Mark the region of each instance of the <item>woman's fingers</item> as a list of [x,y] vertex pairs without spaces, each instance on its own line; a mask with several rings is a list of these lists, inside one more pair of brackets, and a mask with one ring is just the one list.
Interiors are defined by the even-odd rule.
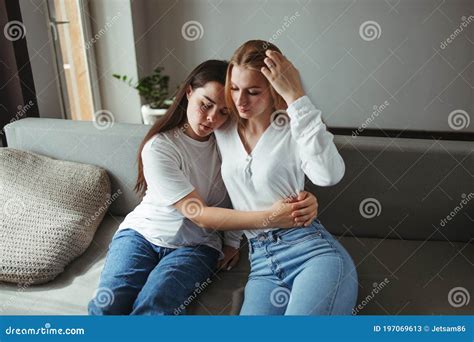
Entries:
[[306,198],[294,204],[294,205],[298,206],[298,209],[302,208],[307,207],[313,206],[315,203],[317,207],[317,203],[318,205],[316,198],[313,196],[307,196]]
[[226,270],[230,270],[236,266],[239,260],[239,255],[235,255],[230,261],[226,269]]
[[298,218],[302,216],[307,215],[314,213],[314,208],[308,207],[306,208],[305,208],[295,211],[292,212],[292,216],[296,218]]
[[271,72],[268,67],[262,67],[261,70],[262,74],[266,77],[269,82],[271,82],[272,73]]
[[275,61],[268,57],[267,56],[264,60],[264,62],[269,69],[274,69],[277,65]]
[[314,212],[312,213],[295,218],[295,222],[296,222],[300,225],[308,226],[316,217],[315,213]]
[[266,50],[266,56],[270,58],[279,64],[284,61],[284,56],[277,51],[271,50]]
[[[305,199],[304,200],[293,203],[292,202],[292,206],[293,210],[297,210],[309,207],[314,206],[314,203],[310,197],[309,197]],[[317,203],[316,204],[317,206]]]
[[312,222],[313,218],[312,217],[314,216],[310,215],[306,215],[301,217],[296,221],[295,221],[297,224],[297,226],[301,226],[306,225],[307,222]]
[[297,199],[299,201],[301,201],[305,199],[309,196],[309,193],[306,191],[302,191],[298,194]]

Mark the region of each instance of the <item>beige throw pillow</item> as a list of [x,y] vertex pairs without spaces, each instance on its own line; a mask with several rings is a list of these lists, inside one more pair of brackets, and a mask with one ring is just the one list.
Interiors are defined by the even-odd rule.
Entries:
[[110,180],[105,170],[96,166],[52,159],[41,155],[9,148],[0,148],[0,281],[27,284],[36,284],[48,282],[60,274],[69,263],[83,253],[88,247],[108,208],[111,189]]

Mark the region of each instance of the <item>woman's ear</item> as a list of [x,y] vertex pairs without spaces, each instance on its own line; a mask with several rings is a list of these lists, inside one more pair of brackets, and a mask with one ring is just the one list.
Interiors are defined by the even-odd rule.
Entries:
[[188,85],[186,89],[186,96],[188,100],[189,100],[189,99],[192,94],[193,90],[191,86],[192,85]]

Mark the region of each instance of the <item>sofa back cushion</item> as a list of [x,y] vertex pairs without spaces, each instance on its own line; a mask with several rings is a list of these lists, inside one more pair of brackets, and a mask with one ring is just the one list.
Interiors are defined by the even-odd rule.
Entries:
[[151,126],[114,123],[113,125],[103,126],[92,122],[39,118],[27,118],[11,123],[5,127],[8,146],[14,148],[38,153],[56,159],[96,165],[106,169],[111,180],[113,201],[109,209],[113,215],[124,216],[133,210],[140,202],[140,198],[133,190],[137,176],[137,158],[139,145]]
[[474,237],[474,141],[442,141],[418,139],[370,137],[335,136],[335,142],[346,164],[346,172],[341,182],[331,187],[317,187],[307,182],[309,190],[316,194],[319,201],[320,219],[329,231],[338,235],[416,240],[471,241]]
[[[307,188],[316,194],[319,200],[320,219],[329,231],[336,234],[402,239],[468,241],[473,238],[474,216],[474,141],[441,141],[399,138],[335,136],[335,142],[345,162],[346,168],[345,176],[339,184],[331,187],[317,187],[306,181]],[[133,190],[137,174],[136,158],[139,145],[151,126],[116,123],[105,129],[99,129],[93,123],[67,120],[28,118],[6,125],[8,146],[40,153],[59,159],[95,164],[106,169],[111,177],[112,193],[122,192],[109,208],[113,214],[123,216],[133,210],[140,200]],[[372,213],[379,205],[381,210]],[[362,215],[359,207],[365,208]]]

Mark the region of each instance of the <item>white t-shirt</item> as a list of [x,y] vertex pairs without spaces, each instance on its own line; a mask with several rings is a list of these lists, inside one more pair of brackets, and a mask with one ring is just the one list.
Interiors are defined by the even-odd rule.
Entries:
[[[221,177],[221,161],[213,134],[207,141],[197,141],[184,134],[179,127],[169,131],[155,135],[145,145],[142,152],[143,169],[145,178],[147,182],[147,189],[141,203],[130,213],[126,217],[118,229],[131,228],[143,235],[149,242],[162,247],[174,248],[204,244],[221,251],[222,247],[221,235],[218,231],[201,228],[182,215],[173,205],[195,189],[208,206],[231,208],[230,201]],[[242,233],[238,231],[229,231],[224,234],[225,244],[235,247],[239,247]]]
[[[251,153],[247,153],[238,134],[236,120],[231,120],[215,132],[218,145],[222,155],[222,176],[233,205],[234,209],[245,211],[255,211],[268,209],[278,200],[300,192],[304,189],[305,175],[317,186],[329,186],[338,183],[343,177],[345,170],[345,165],[333,141],[333,135],[327,131],[325,125],[321,119],[321,111],[316,109],[308,97],[303,96],[290,105],[287,110],[287,114],[283,113],[275,119],[262,135]],[[246,237],[251,238],[265,230],[245,230]],[[270,226],[267,230],[279,228]]]

